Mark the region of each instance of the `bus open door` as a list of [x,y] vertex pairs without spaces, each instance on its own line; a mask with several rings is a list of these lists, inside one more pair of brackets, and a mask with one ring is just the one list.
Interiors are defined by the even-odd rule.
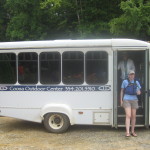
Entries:
[[139,109],[137,110],[136,127],[144,127],[142,126],[148,127],[149,125],[149,93],[148,95],[149,87],[149,50],[143,49],[131,49],[127,48],[129,49],[120,49],[114,52],[114,125],[116,128],[119,127],[124,127],[125,125],[125,113],[123,107],[120,106],[120,101],[119,96],[120,98],[120,93],[121,85],[122,81],[120,77],[121,76],[120,72],[117,67],[119,62],[122,58],[122,53],[126,52],[127,53],[129,58],[133,60],[135,67],[136,76],[135,77],[140,83],[142,87],[141,92],[142,90],[142,94],[139,96],[138,97]]

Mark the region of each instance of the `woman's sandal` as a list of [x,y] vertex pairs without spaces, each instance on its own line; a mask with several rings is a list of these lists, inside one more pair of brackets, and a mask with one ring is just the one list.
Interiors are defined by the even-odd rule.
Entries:
[[127,134],[124,136],[129,137],[131,136],[130,133],[125,133]]
[[134,137],[137,137],[137,134],[134,132],[130,134]]

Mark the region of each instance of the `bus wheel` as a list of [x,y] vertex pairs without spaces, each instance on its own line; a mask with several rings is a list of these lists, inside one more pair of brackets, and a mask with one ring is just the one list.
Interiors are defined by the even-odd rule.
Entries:
[[44,124],[45,128],[49,131],[48,132],[58,133],[62,133],[65,132],[68,128],[70,124],[69,119],[65,114],[57,113],[49,113],[45,115],[44,118]]

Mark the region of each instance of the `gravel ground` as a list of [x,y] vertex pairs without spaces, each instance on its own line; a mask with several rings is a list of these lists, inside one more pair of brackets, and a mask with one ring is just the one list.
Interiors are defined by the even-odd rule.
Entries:
[[120,129],[115,129],[110,127],[92,126],[71,126],[66,133],[61,134],[57,134],[47,133],[47,132],[42,124],[41,124],[30,122],[14,119],[6,117],[0,117],[0,150],[150,150],[150,129],[140,128],[139,127],[136,131],[139,137],[135,137],[125,138],[124,133],[125,129],[124,128]]

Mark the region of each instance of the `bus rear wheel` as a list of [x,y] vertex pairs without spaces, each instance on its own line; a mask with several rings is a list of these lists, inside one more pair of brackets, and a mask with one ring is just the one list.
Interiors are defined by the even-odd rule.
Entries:
[[45,128],[49,131],[47,132],[57,133],[61,133],[65,132],[68,128],[70,124],[69,119],[65,114],[57,113],[49,113],[45,115],[44,118],[44,124]]

